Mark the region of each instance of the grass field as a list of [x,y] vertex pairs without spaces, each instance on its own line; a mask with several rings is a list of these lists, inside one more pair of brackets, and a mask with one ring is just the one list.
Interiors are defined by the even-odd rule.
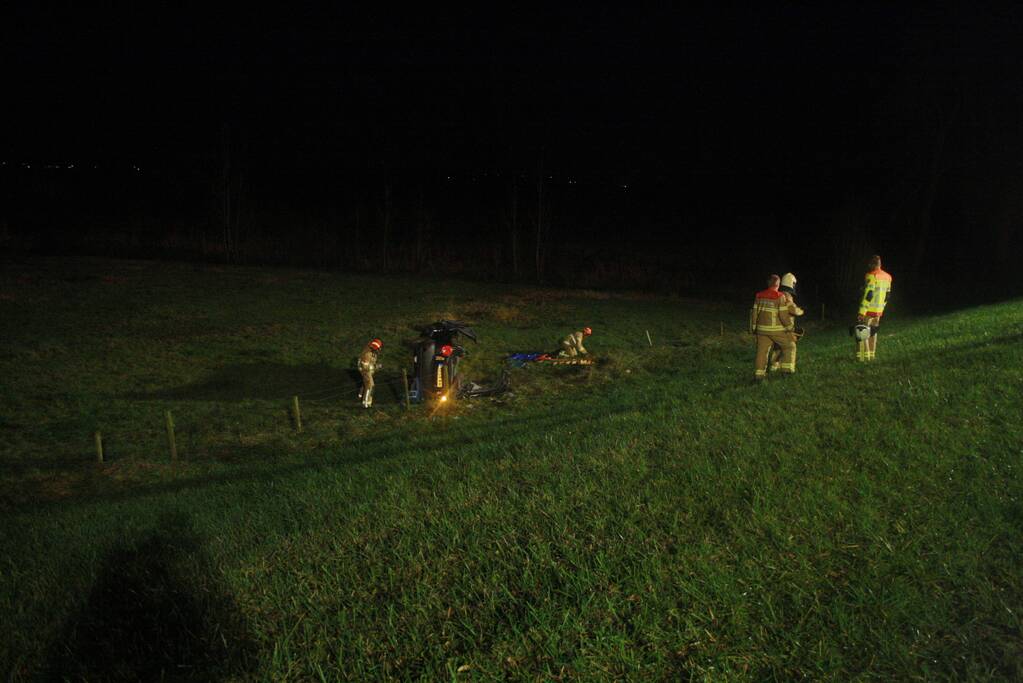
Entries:
[[[753,345],[744,333],[747,301],[705,302],[465,283],[344,276],[321,272],[118,261],[41,260],[6,264],[0,279],[0,515],[0,671],[6,679],[171,680],[614,680],[1003,680],[1023,678],[1023,302],[1011,302],[924,319],[889,312],[874,365],[858,365],[843,326],[808,325],[796,376],[751,386]],[[589,347],[603,361],[596,369],[537,367],[512,372],[513,395],[459,404],[443,412],[401,408],[399,384],[413,325],[443,316],[467,318],[481,333],[466,373],[479,381],[497,378],[506,352],[550,349],[563,334],[586,323],[595,328]],[[377,407],[359,408],[351,359],[372,335],[385,339]],[[169,463],[164,414],[173,411],[180,459]],[[303,432],[293,430],[286,410],[292,395],[302,396]],[[103,432],[107,462],[96,465],[92,434]]]

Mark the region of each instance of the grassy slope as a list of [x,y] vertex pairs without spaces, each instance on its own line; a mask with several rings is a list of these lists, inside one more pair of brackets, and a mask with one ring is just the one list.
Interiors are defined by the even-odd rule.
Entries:
[[[0,283],[0,365],[4,519],[0,528],[0,662],[18,678],[50,667],[87,674],[111,658],[205,679],[225,670],[240,678],[492,677],[681,678],[1002,678],[1023,676],[1021,545],[1023,304],[1008,303],[931,319],[890,318],[874,366],[854,364],[848,338],[838,329],[813,329],[801,345],[798,377],[750,387],[752,349],[741,333],[743,308],[438,282],[426,298],[410,282],[281,270],[213,269],[139,262],[55,262],[8,268]],[[477,323],[483,342],[472,359],[474,376],[496,375],[503,352],[546,348],[568,329],[585,322],[597,330],[590,346],[609,361],[591,376],[578,368],[535,368],[515,374],[515,397],[464,405],[444,417],[400,410],[393,387],[409,325],[442,315],[461,315]],[[380,410],[357,410],[349,359],[373,333],[387,342]],[[183,462],[166,463],[162,414],[174,410]],[[302,393],[306,430],[296,435],[287,424],[287,396]],[[98,426],[106,435],[109,463],[91,466],[91,432]],[[644,349],[646,328],[659,344]]]

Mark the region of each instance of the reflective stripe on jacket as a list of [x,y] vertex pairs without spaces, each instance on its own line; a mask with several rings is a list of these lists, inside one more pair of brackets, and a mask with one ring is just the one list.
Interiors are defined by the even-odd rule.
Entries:
[[750,328],[752,332],[781,332],[786,329],[779,318],[779,312],[787,300],[786,295],[774,288],[769,288],[757,293],[750,314]]
[[804,315],[804,310],[797,305],[792,294],[781,289],[784,295],[779,308],[779,321],[788,332],[794,330],[794,318]]
[[864,289],[858,312],[859,316],[881,317],[891,290],[892,282],[892,276],[880,268],[866,273]]
[[585,335],[581,330],[568,335],[562,342],[562,345],[567,348],[574,348],[579,354],[588,354],[583,344],[583,342]]
[[365,370],[371,372],[375,372],[378,361],[378,353],[368,345],[367,345],[358,358],[358,367],[360,371]]

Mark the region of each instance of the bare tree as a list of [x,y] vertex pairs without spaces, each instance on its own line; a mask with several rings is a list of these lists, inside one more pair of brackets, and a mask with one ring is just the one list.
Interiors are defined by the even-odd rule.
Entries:
[[1009,180],[1001,193],[1002,197],[992,219],[994,258],[1004,266],[1014,262],[1018,257],[1018,252],[1013,249],[1013,243],[1020,231],[1019,227],[1023,222],[1023,178],[1016,177]]
[[840,207],[836,209],[828,219],[826,224],[831,250],[831,271],[833,279],[832,284],[841,304],[850,305],[858,296],[868,256],[876,251],[872,246],[868,227],[876,222],[876,216],[867,198],[849,195]]
[[242,198],[244,191],[244,175],[237,159],[237,141],[232,135],[230,124],[224,123],[221,128],[220,163],[220,172],[215,183],[215,189],[218,199],[223,246],[225,258],[231,263],[239,258]]
[[351,262],[356,270],[361,269],[361,249],[362,215],[362,208],[359,200],[356,199],[354,213],[354,225],[351,254],[350,256]]
[[543,272],[544,220],[544,152],[541,147],[538,164],[537,183],[536,237],[535,242],[535,265],[537,282],[542,282]]
[[382,212],[382,229],[381,252],[381,268],[385,271],[389,268],[388,255],[388,244],[390,236],[392,209],[392,189],[390,181],[385,179]]
[[231,160],[230,128],[225,122],[221,129],[221,171],[219,179],[219,187],[222,235],[225,258],[230,262],[232,253],[231,230],[232,208],[230,188],[231,169]]
[[426,236],[429,220],[425,205],[425,191],[421,182],[418,189],[417,213],[416,234],[415,263],[415,271],[418,272],[422,269],[425,259]]
[[935,136],[927,175],[921,196],[919,208],[917,237],[913,255],[912,272],[915,277],[920,275],[921,269],[931,238],[932,212],[943,168],[943,154],[949,133],[956,121],[961,108],[962,96],[957,87],[951,104],[945,108],[935,104]]
[[512,271],[516,279],[519,275],[519,243],[518,206],[518,193],[517,174],[513,173],[511,178],[510,195],[510,213],[509,220],[511,248]]

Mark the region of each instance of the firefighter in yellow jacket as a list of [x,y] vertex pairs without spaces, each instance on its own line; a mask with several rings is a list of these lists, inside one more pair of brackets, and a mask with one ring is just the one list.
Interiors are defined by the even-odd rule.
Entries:
[[796,348],[794,334],[786,329],[781,317],[783,309],[787,310],[790,305],[788,295],[779,291],[780,279],[776,274],[768,277],[767,288],[756,294],[750,317],[750,331],[755,335],[757,344],[755,363],[755,380],[762,381],[767,376],[768,356],[773,345],[777,344],[781,350],[779,369],[784,374],[795,373],[795,352]]
[[562,357],[574,357],[589,354],[583,344],[584,339],[592,334],[592,329],[587,326],[578,331],[569,334],[561,343],[562,348],[558,355]]
[[358,358],[357,364],[362,380],[362,384],[359,394],[363,407],[368,408],[372,405],[372,400],[374,385],[373,375],[379,367],[379,354],[382,348],[382,340],[373,338],[364,348]]
[[[801,332],[796,333],[795,318],[804,315],[804,310],[795,303],[795,290],[797,279],[792,273],[786,273],[781,277],[779,291],[785,295],[785,299],[780,306],[779,319],[785,329],[794,335],[792,340],[797,343]],[[772,347],[769,357],[769,370],[773,372],[781,369],[780,357],[781,353],[781,348],[776,342]],[[795,368],[795,348],[792,357],[792,372]]]
[[857,361],[862,362],[873,361],[875,358],[877,339],[881,318],[890,295],[892,284],[892,276],[881,268],[881,257],[877,255],[872,255],[868,262],[868,272],[866,273],[863,293],[859,307],[857,321],[861,324],[866,324],[869,328],[869,337],[863,341],[857,341]]

